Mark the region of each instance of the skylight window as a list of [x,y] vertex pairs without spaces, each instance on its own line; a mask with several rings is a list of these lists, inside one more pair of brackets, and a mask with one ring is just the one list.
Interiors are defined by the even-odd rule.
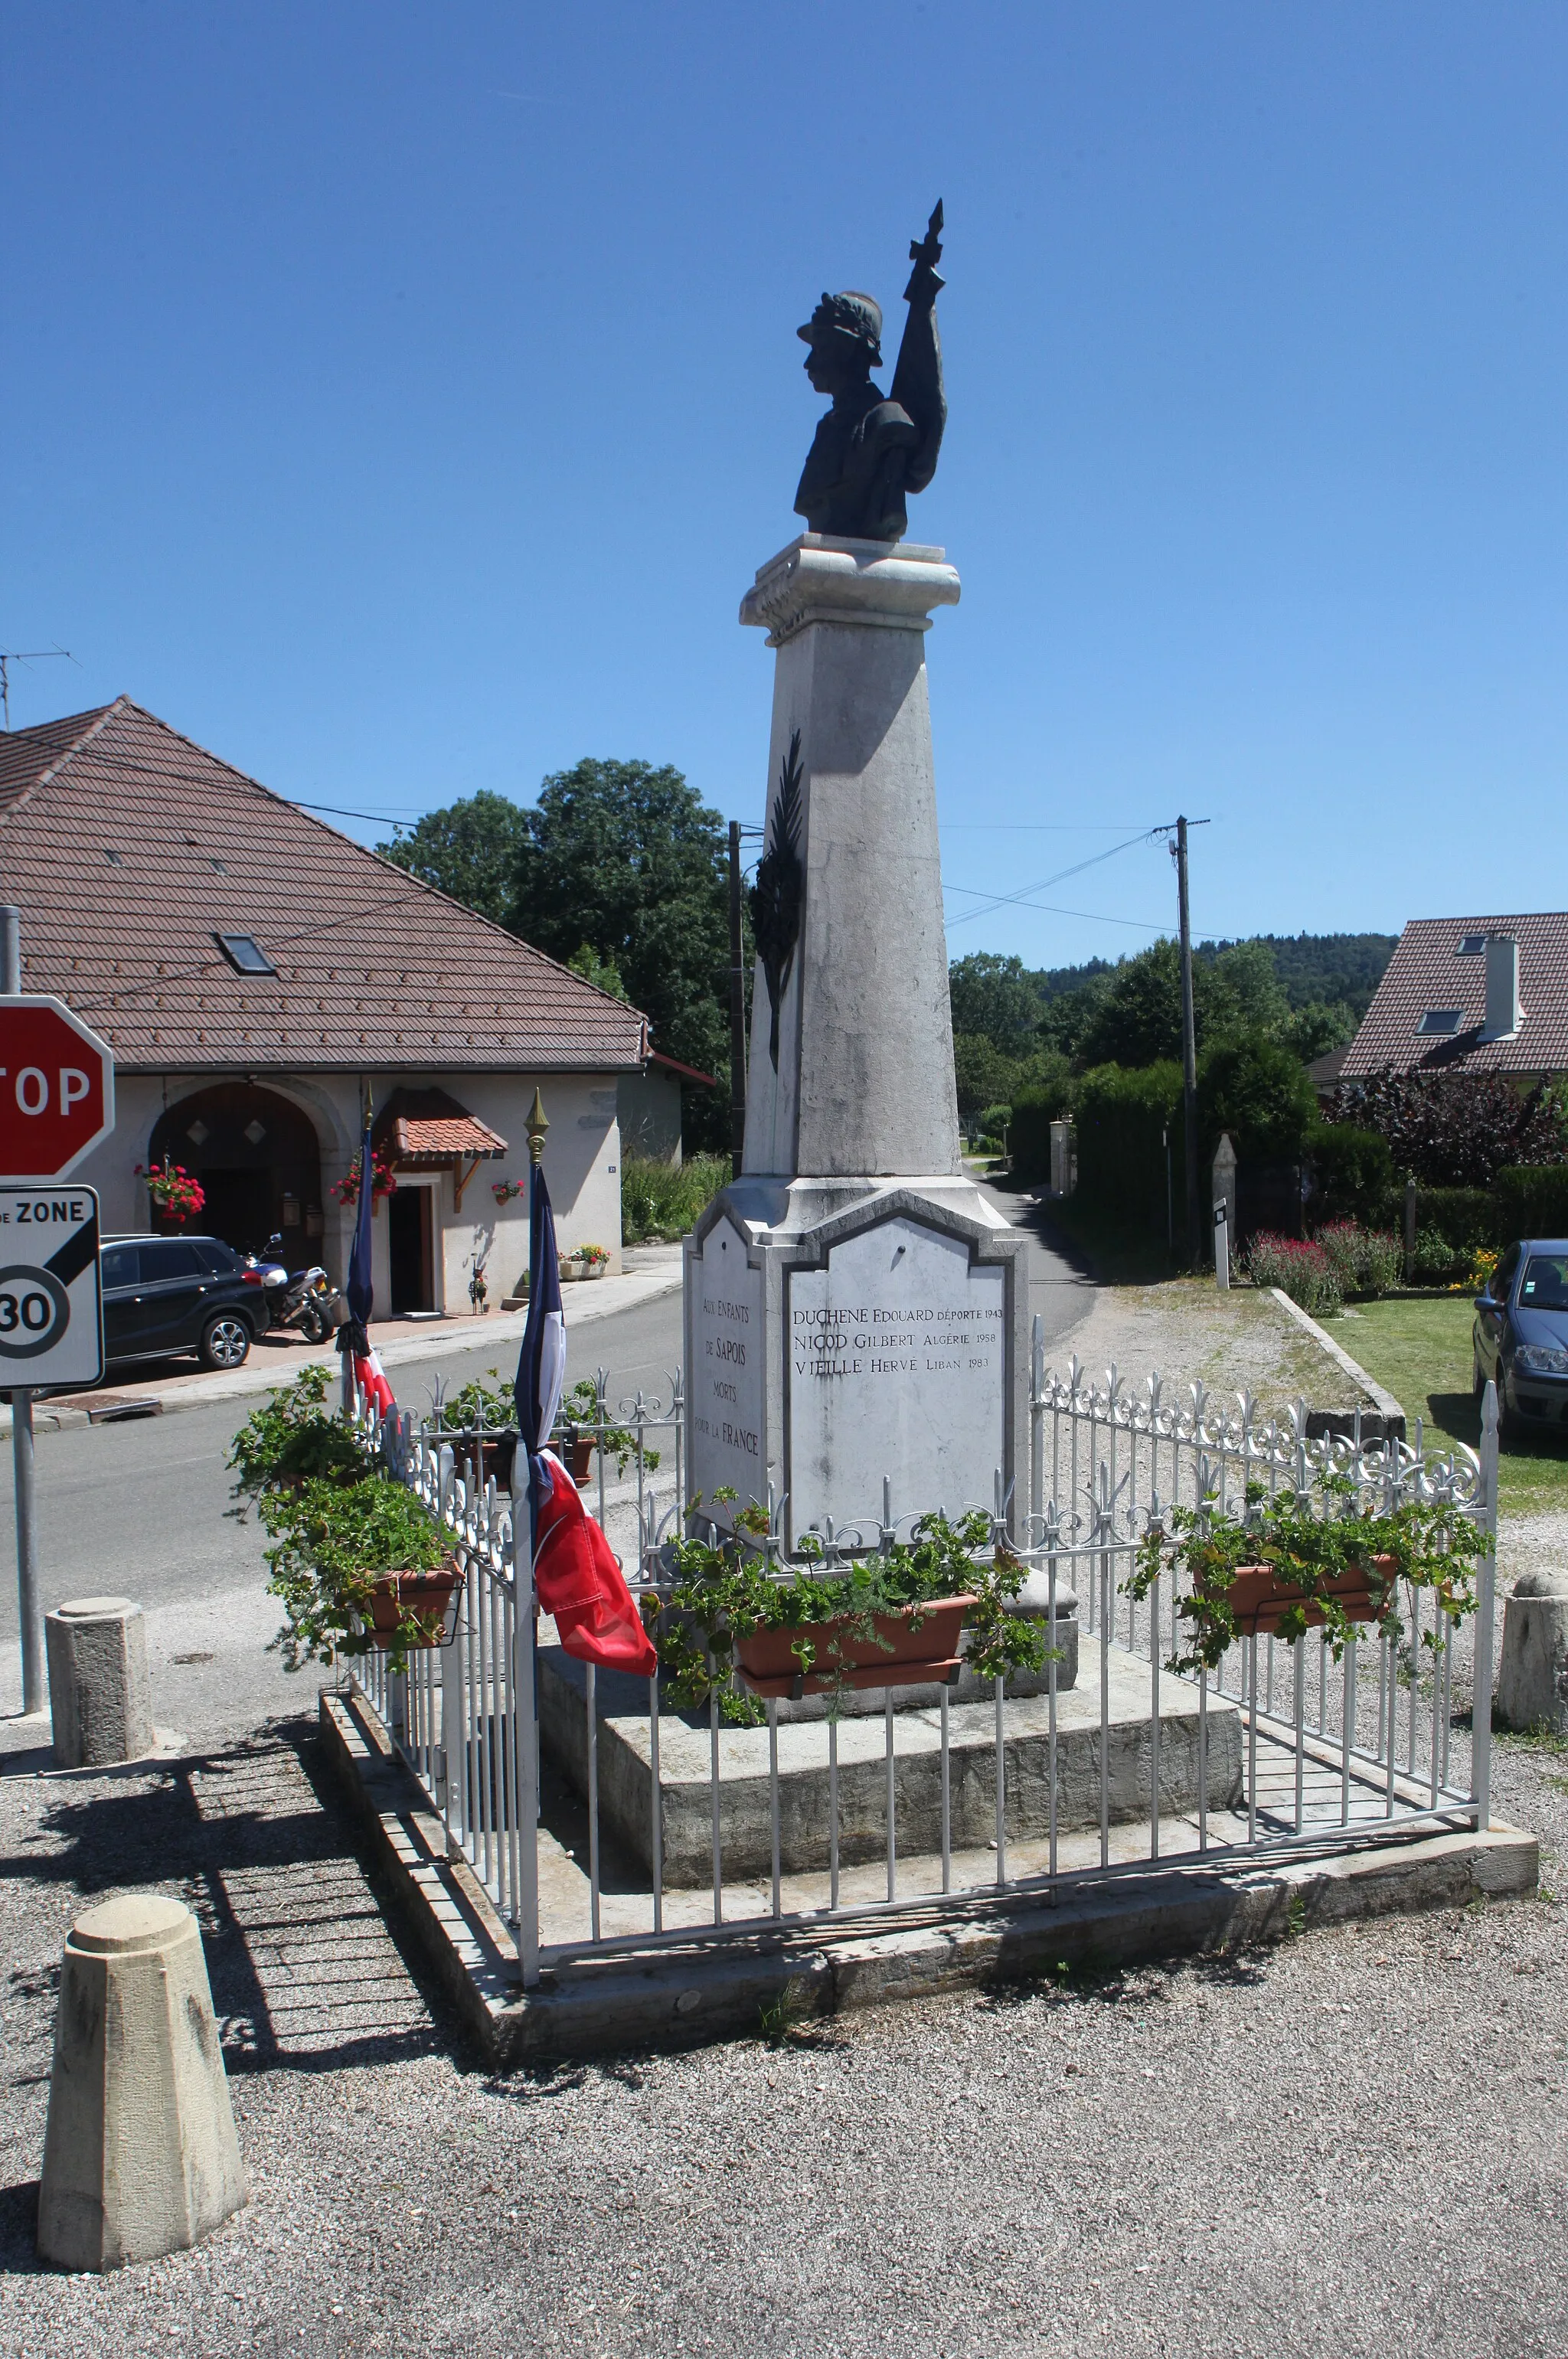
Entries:
[[236,971],[244,974],[273,974],[278,971],[254,937],[248,934],[217,932],[214,937],[226,958]]
[[1428,1009],[1421,1017],[1417,1029],[1420,1034],[1454,1035],[1460,1030],[1464,1011],[1455,1008]]
[[1461,956],[1480,955],[1485,951],[1486,937],[1484,933],[1466,933],[1459,941],[1455,954]]

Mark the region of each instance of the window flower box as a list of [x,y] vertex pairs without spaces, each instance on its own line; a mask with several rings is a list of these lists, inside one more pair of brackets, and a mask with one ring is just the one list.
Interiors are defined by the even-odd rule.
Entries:
[[764,1697],[799,1697],[840,1689],[887,1688],[955,1680],[963,1661],[958,1648],[965,1617],[979,1602],[975,1594],[961,1594],[866,1617],[844,1616],[789,1625],[761,1625],[735,1640],[735,1659],[743,1685],[753,1694]]
[[1237,1569],[1227,1596],[1238,1636],[1274,1635],[1298,1610],[1306,1628],[1323,1627],[1328,1618],[1315,1597],[1329,1597],[1348,1620],[1359,1623],[1379,1622],[1393,1610],[1397,1566],[1392,1556],[1374,1556],[1367,1566],[1356,1566],[1320,1577],[1315,1593],[1280,1579],[1274,1567],[1245,1565]]
[[456,1560],[449,1558],[443,1566],[433,1571],[403,1571],[375,1573],[370,1603],[372,1644],[378,1650],[409,1651],[450,1645],[455,1633],[457,1607],[465,1576]]

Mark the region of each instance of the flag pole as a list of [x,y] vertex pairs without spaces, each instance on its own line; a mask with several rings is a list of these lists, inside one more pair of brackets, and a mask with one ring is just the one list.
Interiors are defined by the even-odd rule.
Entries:
[[[520,1435],[513,1471],[514,1637],[513,1688],[514,1791],[518,1799],[513,1835],[513,1888],[517,1915],[517,1947],[524,1989],[537,1986],[539,1980],[539,1874],[538,1869],[539,1772],[536,1669],[536,1609],[532,1543],[531,1471],[525,1439]],[[530,1216],[539,1180],[548,1120],[538,1086],[527,1123],[530,1171]],[[537,1299],[540,1274],[529,1264],[530,1306]],[[539,1234],[539,1223],[530,1217],[530,1241]],[[540,1449],[548,1443],[549,1435],[539,1435]]]

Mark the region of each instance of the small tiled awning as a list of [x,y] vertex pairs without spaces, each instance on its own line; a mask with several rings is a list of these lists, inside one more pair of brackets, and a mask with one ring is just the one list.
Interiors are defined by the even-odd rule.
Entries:
[[391,1094],[374,1125],[375,1141],[396,1169],[450,1169],[453,1175],[456,1207],[461,1210],[462,1194],[479,1160],[500,1158],[507,1152],[507,1142],[439,1087],[419,1091],[398,1089]]

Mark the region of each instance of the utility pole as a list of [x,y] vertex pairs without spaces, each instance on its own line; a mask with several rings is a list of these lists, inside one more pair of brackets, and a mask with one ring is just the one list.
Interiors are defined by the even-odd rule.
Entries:
[[1182,1024],[1184,1152],[1189,1260],[1194,1269],[1203,1259],[1200,1198],[1196,1100],[1195,1031],[1190,915],[1188,855],[1188,821],[1179,815],[1172,849],[1178,874],[1180,950]]
[[728,831],[729,886],[731,1071],[730,1074],[732,1175],[739,1178],[744,1154],[746,1093],[744,956],[743,952],[741,824],[732,820]]
[[[14,1486],[24,1715],[41,1713],[48,1701],[35,1496],[33,1391],[26,1386],[12,1387]],[[20,908],[13,905],[0,906],[0,995],[14,997],[21,994]]]

